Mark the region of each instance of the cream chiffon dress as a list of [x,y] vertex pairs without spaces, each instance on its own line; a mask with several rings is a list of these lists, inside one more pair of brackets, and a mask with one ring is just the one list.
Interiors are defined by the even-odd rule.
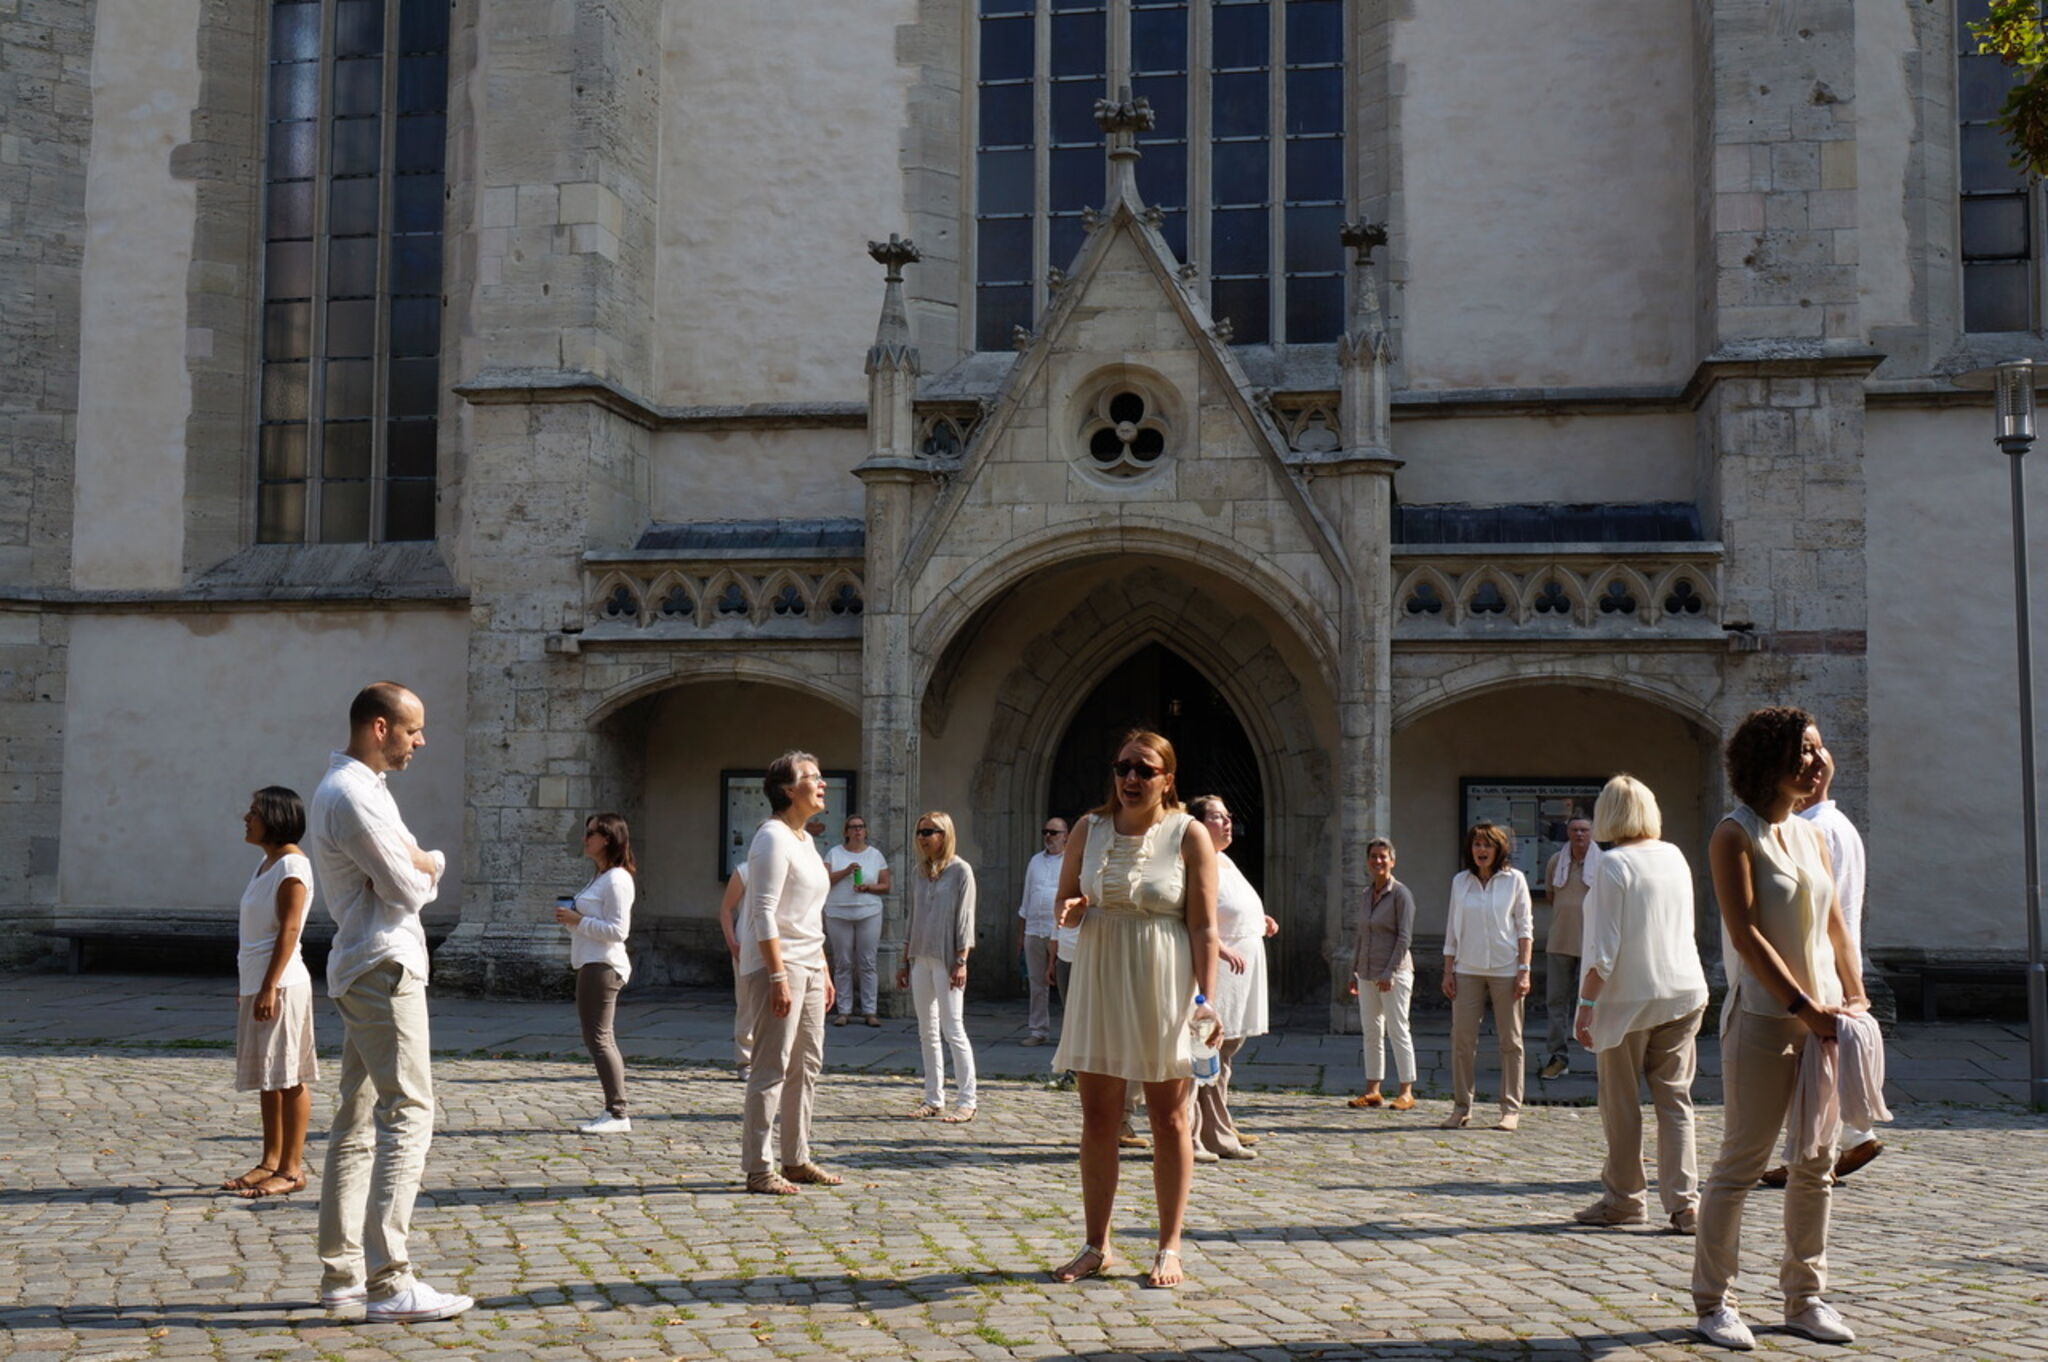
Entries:
[[1190,1077],[1186,1030],[1193,1006],[1192,952],[1185,919],[1187,879],[1180,848],[1192,816],[1175,810],[1142,835],[1118,835],[1109,816],[1087,816],[1080,888],[1092,904],[1081,926],[1072,969],[1073,992],[1052,1068],[1154,1082]]

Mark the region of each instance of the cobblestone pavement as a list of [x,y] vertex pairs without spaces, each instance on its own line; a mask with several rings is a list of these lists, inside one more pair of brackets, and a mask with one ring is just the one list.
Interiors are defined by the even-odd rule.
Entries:
[[[374,1326],[316,1308],[315,1183],[296,1197],[247,1203],[205,1189],[254,1160],[255,1101],[234,1093],[217,1010],[228,981],[13,976],[0,990],[0,1355],[15,1358],[415,1359],[423,1356],[629,1359],[1193,1357],[1198,1359],[1694,1357],[1687,1292],[1691,1241],[1648,1229],[1584,1230],[1569,1215],[1594,1195],[1600,1135],[1594,1111],[1566,1104],[1532,1108],[1518,1133],[1437,1131],[1440,1098],[1408,1114],[1353,1111],[1314,1091],[1243,1092],[1241,1124],[1265,1134],[1258,1160],[1199,1168],[1187,1235],[1190,1284],[1173,1293],[1145,1290],[1136,1275],[1150,1255],[1149,1165],[1131,1153],[1115,1226],[1121,1261],[1106,1279],[1056,1287],[1043,1274],[1080,1244],[1074,1097],[1019,1078],[986,1083],[978,1121],[952,1128],[902,1118],[918,1094],[910,1077],[841,1067],[863,1044],[907,1054],[908,1022],[832,1030],[816,1125],[819,1161],[848,1175],[847,1186],[778,1200],[739,1193],[737,1084],[705,1062],[645,1059],[661,1047],[621,1010],[633,1072],[634,1133],[597,1140],[572,1129],[595,1111],[596,1086],[585,1062],[502,1050],[436,1060],[440,1112],[413,1247],[428,1281],[478,1296],[478,1309],[445,1324]],[[1864,1338],[1843,1349],[1764,1329],[1759,1350],[1796,1355],[1968,1358],[2042,1357],[2048,1298],[2048,1121],[2014,1107],[1899,1100],[1886,1155],[1836,1194],[1832,1299]],[[552,1036],[557,1051],[573,1047],[573,1016],[564,1005],[436,1002],[437,1044],[470,1052],[469,1034]],[[1940,1025],[1901,1032],[1902,1063],[2003,1075],[2009,1030]],[[1776,1192],[1752,1198],[1744,1282],[1753,1324],[1775,1322]],[[675,1001],[671,1043],[716,1047],[719,1007]],[[1703,1162],[1717,1146],[1720,1111],[1700,1109]],[[316,1089],[315,1131],[327,1121],[331,1089]],[[1047,1052],[1023,1050],[1016,1072],[1033,1072]]]

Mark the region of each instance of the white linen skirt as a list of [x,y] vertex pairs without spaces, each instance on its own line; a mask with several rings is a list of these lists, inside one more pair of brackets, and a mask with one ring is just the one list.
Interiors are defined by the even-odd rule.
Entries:
[[280,988],[278,1014],[269,1021],[258,1021],[252,1012],[257,995],[241,995],[238,1000],[236,1091],[274,1091],[288,1089],[317,1080],[311,984]]

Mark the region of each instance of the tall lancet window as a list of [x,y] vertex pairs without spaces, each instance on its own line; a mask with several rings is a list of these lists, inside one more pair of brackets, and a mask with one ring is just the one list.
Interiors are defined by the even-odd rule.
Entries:
[[1238,344],[1328,342],[1343,329],[1343,261],[1338,235],[1345,201],[1343,0],[979,0],[975,121],[975,337],[979,349],[1007,349],[1015,326],[1030,327],[1047,303],[1047,269],[1068,266],[1083,243],[1082,212],[1106,198],[1105,142],[1092,117],[1093,100],[1125,84],[1152,103],[1157,126],[1139,139],[1138,187],[1146,202],[1164,212],[1163,234],[1178,257],[1198,264],[1214,315],[1228,318]]
[[263,271],[264,310],[256,521],[258,542],[323,543],[430,539],[434,534],[443,190],[449,6],[445,0],[274,0],[270,7]]

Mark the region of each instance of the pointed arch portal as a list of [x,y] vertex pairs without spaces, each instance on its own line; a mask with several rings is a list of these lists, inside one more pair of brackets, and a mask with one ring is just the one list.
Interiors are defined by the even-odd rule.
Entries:
[[1106,757],[1122,733],[1137,726],[1161,732],[1175,747],[1178,770],[1177,786],[1185,799],[1204,793],[1221,795],[1237,820],[1231,857],[1255,887],[1263,889],[1265,861],[1265,799],[1257,752],[1228,699],[1205,674],[1174,650],[1154,641],[1136,650],[1100,681],[1071,718],[1054,755],[1048,789],[1050,807],[1071,818],[1103,801],[1108,781]]

